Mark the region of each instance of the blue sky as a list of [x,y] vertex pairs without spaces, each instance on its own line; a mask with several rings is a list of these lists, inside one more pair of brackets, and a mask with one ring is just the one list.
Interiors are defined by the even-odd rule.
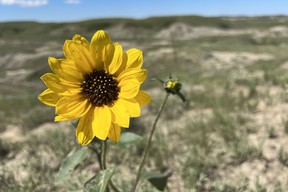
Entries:
[[216,16],[223,15],[232,16],[245,15],[249,16],[260,15],[274,15],[283,14],[288,15],[288,0],[0,0],[0,22],[7,21],[29,20],[45,22],[79,21],[81,20],[103,18],[119,17],[138,18],[145,18],[153,16],[178,15],[191,15]]

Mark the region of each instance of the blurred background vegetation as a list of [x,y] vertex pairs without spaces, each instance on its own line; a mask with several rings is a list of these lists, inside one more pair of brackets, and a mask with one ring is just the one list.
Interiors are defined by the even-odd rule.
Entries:
[[[143,50],[144,58],[143,68],[148,70],[149,76],[142,89],[146,90],[153,96],[153,103],[143,109],[141,118],[133,119],[131,128],[124,131],[134,131],[145,137],[150,128],[158,108],[165,94],[160,83],[149,79],[153,77],[168,79],[170,73],[183,83],[183,93],[189,102],[185,106],[178,97],[171,97],[160,120],[146,166],[146,170],[169,170],[173,173],[168,182],[169,191],[262,191],[272,191],[283,192],[288,190],[288,120],[286,112],[288,108],[287,84],[288,80],[288,17],[283,16],[263,17],[226,17],[173,16],[169,17],[155,17],[139,20],[115,18],[66,23],[6,22],[0,23],[0,181],[0,191],[81,191],[83,185],[99,168],[96,156],[92,154],[72,172],[71,178],[60,184],[55,184],[55,176],[63,159],[73,150],[80,147],[75,140],[75,130],[69,122],[61,123],[53,123],[54,109],[43,105],[36,98],[45,88],[39,77],[50,70],[47,61],[48,56],[63,58],[62,47],[65,39],[71,39],[74,34],[84,35],[89,41],[96,30],[103,29],[109,33],[113,42],[118,41],[126,49],[133,47]],[[114,183],[125,191],[135,177],[137,166],[144,148],[144,141],[128,146],[109,145],[108,166],[115,166]],[[156,191],[147,181],[138,187],[140,191]]]

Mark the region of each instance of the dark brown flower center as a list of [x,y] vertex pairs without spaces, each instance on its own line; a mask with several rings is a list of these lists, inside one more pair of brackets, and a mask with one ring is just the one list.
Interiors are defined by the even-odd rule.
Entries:
[[118,95],[120,90],[118,87],[118,83],[113,76],[107,73],[103,70],[96,70],[91,73],[86,75],[84,78],[84,80],[81,85],[82,88],[82,92],[85,96],[93,105],[101,107],[101,106],[108,105],[113,105],[114,101],[118,100]]

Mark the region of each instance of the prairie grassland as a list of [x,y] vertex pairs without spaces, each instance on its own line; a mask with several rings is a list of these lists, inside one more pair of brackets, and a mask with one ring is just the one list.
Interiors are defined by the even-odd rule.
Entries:
[[[134,47],[144,50],[144,68],[148,69],[149,77],[142,87],[153,96],[153,103],[143,109],[141,118],[133,119],[130,129],[124,131],[133,131],[146,137],[150,129],[158,108],[165,94],[162,89],[162,85],[157,81],[149,80],[155,77],[167,80],[170,73],[182,82],[184,94],[188,101],[185,106],[179,98],[171,96],[160,120],[145,169],[150,170],[169,170],[173,173],[168,182],[168,186],[171,192],[214,191],[252,191],[259,192],[270,191],[281,192],[288,191],[288,83],[288,34],[287,17],[227,18],[207,18],[194,16],[188,17],[173,17],[151,18],[137,21],[129,19],[112,19],[59,24],[47,23],[0,23],[0,164],[0,191],[81,191],[85,182],[99,170],[96,155],[92,154],[72,172],[70,178],[59,184],[55,183],[55,178],[62,160],[74,149],[79,148],[74,135],[75,130],[69,122],[61,123],[53,123],[54,110],[43,105],[36,99],[38,94],[45,89],[39,77],[48,71],[47,56],[63,57],[61,50],[64,40],[70,38],[76,33],[83,35],[89,39],[94,31],[101,28],[107,30],[111,37],[123,44],[124,48]],[[145,144],[144,140],[134,145],[123,147],[110,144],[107,160],[109,166],[115,167],[114,182],[124,191],[128,190],[135,175]],[[144,182],[139,186],[139,191],[147,192],[156,191],[148,182]]]

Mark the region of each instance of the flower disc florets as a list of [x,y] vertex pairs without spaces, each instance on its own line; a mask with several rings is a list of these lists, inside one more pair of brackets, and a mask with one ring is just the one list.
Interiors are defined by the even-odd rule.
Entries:
[[104,105],[113,105],[114,101],[118,99],[119,90],[120,91],[118,87],[118,83],[113,77],[113,76],[107,73],[103,70],[97,71],[99,70],[96,70],[91,73],[85,76],[84,80],[81,85],[82,89],[82,92],[93,105],[100,107]]

